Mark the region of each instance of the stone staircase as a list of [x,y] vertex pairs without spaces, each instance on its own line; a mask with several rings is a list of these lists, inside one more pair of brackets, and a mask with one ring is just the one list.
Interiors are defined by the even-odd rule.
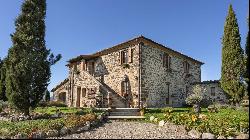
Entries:
[[140,116],[140,112],[139,108],[114,108],[116,109],[109,110],[109,114],[108,118],[111,119],[142,119],[146,118],[144,116]]
[[103,90],[107,91],[107,92],[111,94],[109,95],[113,102],[112,104],[117,108],[123,108],[127,107],[126,104],[126,100],[121,96],[114,91],[107,85],[106,84],[101,82],[89,73],[87,71],[82,71],[84,75],[85,74],[90,78],[91,78],[101,86]]

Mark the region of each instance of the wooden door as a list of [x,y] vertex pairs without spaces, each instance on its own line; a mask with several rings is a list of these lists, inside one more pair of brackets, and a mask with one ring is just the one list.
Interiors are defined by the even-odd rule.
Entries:
[[77,94],[76,107],[80,107],[80,101],[81,95],[80,97],[81,93],[81,87],[78,87],[77,90]]

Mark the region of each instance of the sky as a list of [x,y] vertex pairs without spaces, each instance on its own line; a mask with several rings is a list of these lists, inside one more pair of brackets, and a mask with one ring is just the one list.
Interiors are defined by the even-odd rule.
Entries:
[[[231,3],[236,14],[239,26],[241,37],[241,46],[245,48],[246,37],[248,29],[247,22],[247,18],[249,15],[249,0],[47,0],[46,29],[46,47],[50,49],[55,54],[62,54],[62,59],[51,68],[52,75],[48,89],[50,90],[62,81],[68,76],[68,70],[66,66],[68,60],[82,54],[90,54],[115,45],[133,38],[142,35],[168,47],[205,63],[202,67],[201,77],[202,81],[207,80],[217,80],[220,78],[221,66],[221,39],[223,35],[224,25],[228,10],[229,4]],[[10,34],[15,32],[14,21],[20,12],[20,8],[23,0],[0,0],[0,58],[6,57],[8,50],[12,45]]]

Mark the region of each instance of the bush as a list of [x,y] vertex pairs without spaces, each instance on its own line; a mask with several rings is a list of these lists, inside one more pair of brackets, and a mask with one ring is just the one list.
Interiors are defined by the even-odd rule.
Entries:
[[218,105],[217,107],[214,103],[214,105],[209,105],[207,108],[208,112],[213,113],[217,113],[219,110]]
[[75,127],[84,126],[87,121],[94,121],[96,118],[97,117],[93,114],[88,114],[83,116],[75,115],[70,115],[66,116],[65,121],[65,126],[70,127]]
[[0,100],[0,112],[1,112],[6,108],[8,108],[8,102],[6,101]]
[[167,108],[163,108],[162,111],[163,113],[168,114],[170,114],[175,110],[171,107],[165,107]]
[[201,100],[202,100],[202,96],[197,94],[192,94],[186,98],[186,103],[189,105],[200,104]]

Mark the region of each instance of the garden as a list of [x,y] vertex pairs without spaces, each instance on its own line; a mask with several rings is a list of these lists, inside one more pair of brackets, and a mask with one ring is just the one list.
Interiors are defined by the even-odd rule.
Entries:
[[211,133],[219,137],[219,136],[228,137],[232,136],[233,137],[238,135],[241,133],[249,134],[249,113],[247,109],[242,107],[237,109],[235,107],[227,106],[213,105],[211,108],[211,106],[207,108],[201,108],[201,113],[197,114],[193,112],[193,108],[189,107],[183,108],[174,108],[170,107],[159,109],[146,109],[145,112],[146,121],[149,122],[155,123],[159,123],[160,121],[165,122],[173,123],[179,125],[184,125],[185,129],[188,131],[194,129],[202,133]]
[[[105,120],[105,116],[107,115],[105,110],[98,110],[94,108],[83,108],[65,107],[62,103],[51,101],[46,105],[48,106],[38,107],[31,111],[30,115],[28,117],[10,108],[10,106],[6,106],[6,102],[1,102],[0,106],[1,110],[0,118],[0,138],[41,138],[56,137],[65,135],[69,134],[78,133],[89,130],[93,125],[93,127],[101,123]],[[48,105],[53,103],[53,106]]]

